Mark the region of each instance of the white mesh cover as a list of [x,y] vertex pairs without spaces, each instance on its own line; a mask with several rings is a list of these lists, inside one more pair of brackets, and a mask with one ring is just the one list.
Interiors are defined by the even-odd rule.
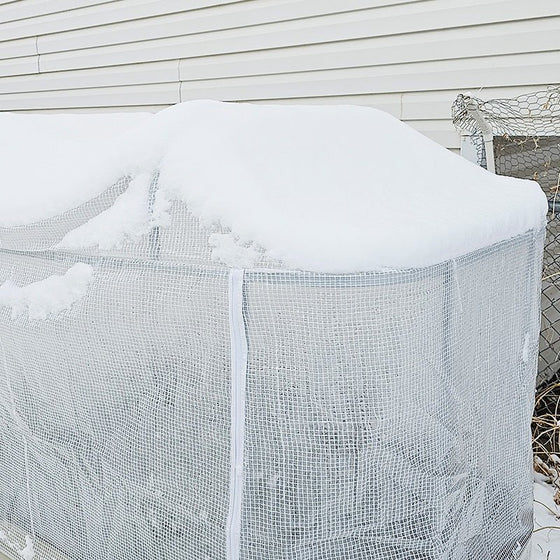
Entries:
[[285,270],[256,254],[253,267],[234,271],[212,259],[209,238],[217,232],[201,225],[179,201],[172,207],[170,223],[112,251],[55,249],[66,233],[105,209],[128,185],[125,179],[85,206],[44,222],[0,231],[0,507],[0,548],[17,558],[91,560],[507,560],[524,555],[532,527],[530,424],[539,326],[539,280],[542,232],[532,232],[429,268],[338,275]]

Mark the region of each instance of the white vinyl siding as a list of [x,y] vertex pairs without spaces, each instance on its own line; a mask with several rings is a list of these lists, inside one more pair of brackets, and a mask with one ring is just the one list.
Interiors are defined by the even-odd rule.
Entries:
[[32,0],[0,1],[0,111],[34,111],[157,110],[174,103],[197,97],[263,103],[349,103],[375,106],[388,111],[448,148],[457,149],[460,141],[450,122],[450,104],[459,92],[470,90],[482,97],[506,97],[560,83],[560,2],[556,0],[199,0]]

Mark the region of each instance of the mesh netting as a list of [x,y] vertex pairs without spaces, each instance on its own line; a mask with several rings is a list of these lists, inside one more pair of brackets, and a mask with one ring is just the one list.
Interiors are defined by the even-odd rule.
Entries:
[[263,256],[252,269],[234,270],[212,259],[209,238],[217,229],[201,224],[179,201],[172,207],[170,223],[112,251],[54,249],[65,233],[104,209],[129,184],[125,178],[101,197],[60,217],[26,227],[0,230],[0,282],[10,281],[9,295],[0,295],[0,549],[23,558],[34,550],[36,560],[156,560],[508,560],[521,557],[532,532],[531,418],[537,351],[542,234],[531,232],[446,263],[421,269],[336,275],[284,270]]
[[[459,95],[453,104],[452,111],[454,124],[460,132],[470,134],[470,140],[475,149],[478,164],[488,168],[488,160],[497,174],[538,181],[549,200],[549,219],[545,246],[542,301],[542,327],[540,343],[539,376],[538,385],[560,375],[560,245],[560,223],[557,215],[560,205],[558,197],[560,186],[560,88],[550,88],[546,90],[508,99],[496,99],[484,101],[470,96]],[[492,157],[488,158],[487,150],[492,149]]]

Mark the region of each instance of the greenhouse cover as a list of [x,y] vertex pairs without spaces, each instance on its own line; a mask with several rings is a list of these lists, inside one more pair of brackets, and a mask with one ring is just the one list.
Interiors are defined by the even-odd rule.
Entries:
[[536,182],[494,176],[440,147],[391,116],[371,108],[344,106],[273,106],[193,101],[153,114],[41,115],[0,114],[2,184],[0,200],[0,544],[8,552],[42,559],[297,560],[508,560],[527,554],[532,525],[530,425],[539,328],[539,283],[546,200]]

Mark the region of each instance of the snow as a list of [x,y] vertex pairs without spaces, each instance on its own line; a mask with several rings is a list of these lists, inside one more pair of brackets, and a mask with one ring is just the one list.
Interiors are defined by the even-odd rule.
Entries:
[[[0,541],[7,545],[11,550],[15,551],[22,560],[34,560],[35,556],[34,546],[33,539],[30,535],[25,535],[25,546],[21,549],[8,537],[4,531],[0,529]],[[0,555],[1,558],[1,552]]]
[[8,280],[0,286],[0,306],[10,307],[14,318],[27,312],[31,319],[43,319],[69,309],[86,294],[89,285],[93,278],[93,268],[85,263],[76,263],[63,275],[54,275],[21,287]]
[[[63,247],[95,245],[104,250],[139,236],[158,221],[139,208],[146,199],[145,178],[160,170],[157,204],[164,208],[173,199],[183,200],[199,218],[231,230],[231,239],[214,238],[214,256],[231,266],[252,266],[251,245],[262,247],[269,256],[293,268],[325,272],[346,272],[427,266],[450,259],[543,226],[547,208],[545,196],[535,182],[495,176],[443,148],[386,113],[371,108],[348,106],[269,106],[192,100],[151,115],[84,117],[53,117],[45,123],[36,117],[2,116],[0,134],[30,135],[36,126],[40,134],[30,148],[18,141],[2,159],[41,163],[20,175],[12,172],[0,193],[0,225],[24,224],[69,209],[103,191],[122,174],[143,178],[136,192],[123,194],[112,209],[66,236]],[[53,128],[57,142],[48,141]]]
[[19,553],[23,560],[33,560],[35,556],[33,541],[31,537],[32,536],[26,535],[25,540],[26,546]]
[[535,531],[532,537],[532,551],[531,560],[556,560],[560,559],[560,508],[554,501],[555,490],[550,484],[546,484],[543,476],[535,473],[534,496],[535,502],[534,506],[535,510]]
[[0,226],[11,226],[25,224],[49,218],[81,204],[101,193],[126,172],[126,163],[119,155],[125,133],[152,116],[148,113],[73,115],[25,115],[0,112],[0,166],[1,170],[0,207]]
[[112,206],[77,228],[68,232],[59,244],[60,248],[70,249],[97,246],[102,250],[109,250],[120,246],[126,241],[134,241],[150,231],[153,226],[165,222],[166,214],[164,209],[160,208],[155,215],[151,213],[148,203],[149,193],[152,178],[149,173],[141,173],[133,179],[125,192],[118,197]]
[[493,175],[441,147],[386,113],[368,107],[334,106],[256,106],[245,104],[227,104],[206,101],[183,104],[174,110],[189,122],[169,145],[162,159],[160,181],[169,196],[184,200],[197,215],[227,227],[244,242],[253,241],[290,267],[327,272],[348,272],[373,269],[419,267],[438,263],[543,226],[547,208],[545,196],[536,183]]
[[253,267],[258,260],[259,254],[255,248],[241,245],[238,240],[230,233],[214,233],[209,236],[209,243],[212,248],[212,258],[217,261],[230,266],[235,267],[249,268]]

